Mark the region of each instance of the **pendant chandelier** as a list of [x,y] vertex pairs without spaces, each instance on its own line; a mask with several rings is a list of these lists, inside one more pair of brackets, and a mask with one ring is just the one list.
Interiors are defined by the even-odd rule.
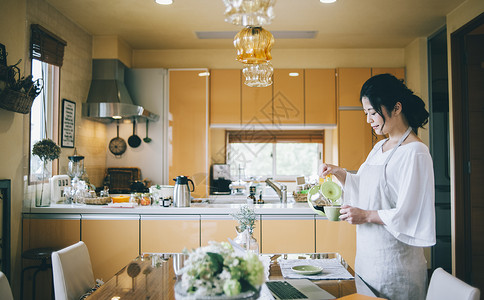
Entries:
[[225,16],[225,21],[237,25],[245,26],[241,31],[237,33],[234,39],[234,45],[237,53],[236,60],[244,64],[242,72],[245,78],[244,84],[253,87],[266,87],[272,85],[273,68],[270,62],[272,58],[271,51],[274,41],[273,35],[261,26],[269,24],[274,19],[273,8],[276,0],[223,0],[226,7]]
[[273,11],[273,7],[276,1],[274,0],[223,0],[226,7],[225,14],[225,21],[232,24],[240,26],[260,26],[270,24],[274,17]]

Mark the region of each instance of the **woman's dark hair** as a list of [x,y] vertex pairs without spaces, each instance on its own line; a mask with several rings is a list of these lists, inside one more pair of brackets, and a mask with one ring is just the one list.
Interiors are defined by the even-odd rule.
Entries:
[[421,98],[417,96],[399,79],[390,74],[381,74],[372,77],[366,81],[362,87],[360,94],[360,102],[364,96],[369,99],[370,103],[375,110],[383,119],[385,124],[385,118],[382,112],[382,105],[386,108],[387,112],[391,114],[397,102],[400,102],[402,106],[402,112],[407,121],[415,133],[428,122],[429,113],[425,108],[425,104]]

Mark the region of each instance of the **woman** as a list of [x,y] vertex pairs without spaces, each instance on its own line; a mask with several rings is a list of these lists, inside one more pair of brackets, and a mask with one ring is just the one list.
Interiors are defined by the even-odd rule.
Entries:
[[357,249],[355,270],[359,277],[356,281],[358,292],[363,293],[364,282],[378,296],[393,300],[404,299],[425,299],[427,275],[427,266],[422,248],[435,245],[434,177],[432,161],[428,149],[417,136],[417,130],[428,122],[428,115],[424,102],[399,80],[390,74],[382,74],[370,78],[362,87],[360,98],[367,121],[377,135],[389,136],[376,144],[356,174],[347,173],[345,169],[330,164],[322,164],[319,171],[321,178],[333,173],[344,186],[346,205],[342,206],[340,219],[357,225]]

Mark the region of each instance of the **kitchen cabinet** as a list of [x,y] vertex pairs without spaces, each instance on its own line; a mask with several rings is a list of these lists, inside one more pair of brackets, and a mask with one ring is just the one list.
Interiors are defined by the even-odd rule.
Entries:
[[253,129],[250,127],[260,125],[272,125],[273,121],[273,98],[272,85],[267,87],[250,87],[242,83],[242,128],[248,130]]
[[[232,216],[228,215],[201,215],[201,246],[207,246],[209,241],[216,241],[220,242],[223,241],[227,242],[229,238],[233,239],[237,236],[236,227],[238,223]],[[260,221],[256,220],[254,229],[253,236],[257,241],[260,248],[260,233],[261,235],[260,226]]]
[[241,70],[239,69],[234,70],[230,69],[220,69],[216,70],[211,70],[210,81],[210,125],[221,124],[233,124],[240,125],[241,119]]
[[315,234],[314,215],[261,215],[262,224],[261,227],[262,231],[261,236],[261,253],[313,253],[315,250]]
[[366,121],[366,117],[362,110],[339,110],[338,125],[338,136],[339,145],[338,149],[339,165],[340,166],[350,171],[354,171],[358,170],[361,164],[365,161],[367,156],[372,148],[372,130]]
[[372,76],[376,76],[375,75],[388,73],[394,75],[396,78],[405,80],[405,69],[403,68],[372,68]]
[[371,72],[371,68],[340,68],[337,70],[338,82],[338,103],[339,107],[361,107],[361,103],[359,98],[362,85],[364,84],[366,80],[370,78],[372,74]]
[[200,215],[141,215],[141,239],[140,243],[141,247],[141,253],[152,252],[163,253],[175,253],[180,252],[185,248],[189,249],[198,248],[200,245]]
[[[39,248],[47,248],[61,249],[76,243],[80,240],[81,214],[31,214],[23,217],[22,232],[23,237],[22,252],[30,249]],[[36,289],[35,293],[37,299],[51,299],[51,295],[52,277],[50,269],[40,272],[36,278]],[[35,270],[25,271],[23,291],[24,299],[32,299],[32,281]],[[40,261],[35,261],[27,259],[22,259],[22,269],[30,266],[39,265]]]
[[305,111],[305,124],[307,125],[336,124],[337,113],[336,100],[336,76],[335,69],[306,69],[304,78],[305,94],[304,113]]
[[126,264],[126,262],[139,255],[139,215],[124,215],[82,214],[82,226],[81,239],[84,241],[88,248],[95,278],[106,280],[110,278]]
[[316,252],[336,252],[340,254],[350,266],[354,269],[354,265],[356,252],[356,226],[345,222],[334,222],[323,219],[317,216],[316,219]]
[[304,124],[304,69],[274,69],[274,80],[273,84],[274,88],[273,105],[273,121],[275,125],[292,124]]
[[169,118],[168,122],[169,130],[168,146],[169,156],[169,175],[170,181],[177,176],[182,175],[187,176],[193,180],[195,185],[195,190],[191,195],[195,197],[207,197],[208,193],[208,159],[209,155],[208,150],[208,103],[207,94],[208,81],[207,77],[202,77],[198,75],[202,70],[170,70],[169,75]]

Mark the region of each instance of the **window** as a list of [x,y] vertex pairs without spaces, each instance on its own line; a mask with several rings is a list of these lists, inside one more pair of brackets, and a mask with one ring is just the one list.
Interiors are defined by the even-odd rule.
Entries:
[[239,179],[239,173],[242,180],[247,177],[271,177],[277,180],[294,180],[295,176],[305,176],[312,177],[317,176],[318,167],[322,160],[323,146],[323,131],[301,131],[261,132],[253,131],[251,132],[228,132],[228,141],[227,162],[231,167],[232,180]]
[[[30,118],[30,154],[35,143],[40,140],[48,137],[57,143],[58,139],[58,119],[60,71],[63,62],[64,48],[67,43],[38,24],[33,24],[31,27],[31,41],[30,45],[31,55],[31,73],[34,80],[41,78],[43,83],[43,88],[41,92],[34,101],[31,109]],[[30,182],[42,181],[43,177],[43,164],[37,156],[30,155],[29,176]],[[46,179],[56,172],[56,166],[50,162],[47,166]]]

